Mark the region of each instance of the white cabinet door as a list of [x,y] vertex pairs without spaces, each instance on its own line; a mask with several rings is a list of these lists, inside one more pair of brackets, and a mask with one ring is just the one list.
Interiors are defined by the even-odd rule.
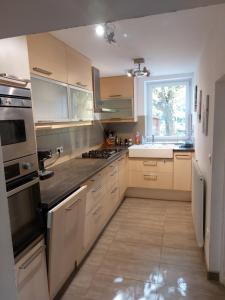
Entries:
[[48,223],[49,233],[48,250],[49,286],[51,299],[55,296],[65,282],[68,277],[74,269],[76,265],[80,260],[84,251],[84,228],[85,212],[86,190],[86,186],[83,186],[54,208],[48,213]]
[[174,154],[174,184],[173,188],[176,190],[189,191],[191,191],[192,173],[192,153],[182,153],[178,152]]
[[43,240],[37,244],[16,263],[16,276],[18,295],[18,300],[49,300],[48,284],[47,277],[46,262],[44,242]]
[[0,73],[7,73],[7,74],[16,76],[22,78],[29,79],[30,77],[29,66],[28,54],[27,45],[27,41],[25,36],[20,36],[22,37],[18,37],[3,39],[0,40]]

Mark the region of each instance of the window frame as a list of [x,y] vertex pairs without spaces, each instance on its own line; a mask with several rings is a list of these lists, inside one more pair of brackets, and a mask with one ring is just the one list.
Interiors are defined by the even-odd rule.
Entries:
[[185,123],[186,135],[182,137],[182,136],[154,136],[155,141],[169,141],[174,142],[189,140],[192,136],[192,82],[192,78],[181,78],[179,79],[170,79],[160,80],[146,81],[145,84],[145,114],[146,118],[145,125],[145,135],[148,137],[152,137],[153,134],[152,129],[152,96],[152,91],[153,87],[164,86],[171,86],[175,85],[180,84],[186,85],[186,91],[187,91],[185,100],[186,110],[185,117],[186,121]]

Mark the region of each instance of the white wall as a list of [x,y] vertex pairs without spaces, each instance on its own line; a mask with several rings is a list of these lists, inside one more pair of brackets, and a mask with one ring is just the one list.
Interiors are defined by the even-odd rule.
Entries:
[[[206,45],[200,58],[196,76],[196,82],[198,86],[198,90],[203,90],[203,103],[207,94],[211,95],[210,96],[209,132],[207,137],[202,134],[202,123],[196,122],[195,131],[196,155],[196,159],[198,160],[199,166],[205,178],[207,183],[206,232],[206,240],[205,249],[207,266],[209,271],[218,272],[220,268],[220,247],[221,233],[219,221],[220,211],[216,191],[218,182],[212,187],[212,171],[214,162],[213,159],[213,141],[215,93],[215,83],[225,74],[225,6],[222,6],[224,9],[221,9],[217,16],[217,22],[215,23]],[[221,128],[221,135],[224,135],[224,128]],[[209,158],[212,154],[212,160]]]

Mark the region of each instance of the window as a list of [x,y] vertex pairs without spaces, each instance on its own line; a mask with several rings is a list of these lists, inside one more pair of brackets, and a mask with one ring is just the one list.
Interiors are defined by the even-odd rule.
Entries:
[[158,140],[177,140],[188,139],[191,134],[191,100],[190,98],[191,80],[181,81],[177,80],[175,81],[151,82],[146,82],[146,110],[147,114],[146,131],[146,135],[150,136],[154,135]]

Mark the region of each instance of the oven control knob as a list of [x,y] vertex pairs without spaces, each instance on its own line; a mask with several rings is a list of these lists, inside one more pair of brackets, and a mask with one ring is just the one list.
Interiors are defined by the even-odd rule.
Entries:
[[31,170],[33,166],[33,164],[28,162],[24,162],[26,163],[22,163],[22,168],[26,170]]

